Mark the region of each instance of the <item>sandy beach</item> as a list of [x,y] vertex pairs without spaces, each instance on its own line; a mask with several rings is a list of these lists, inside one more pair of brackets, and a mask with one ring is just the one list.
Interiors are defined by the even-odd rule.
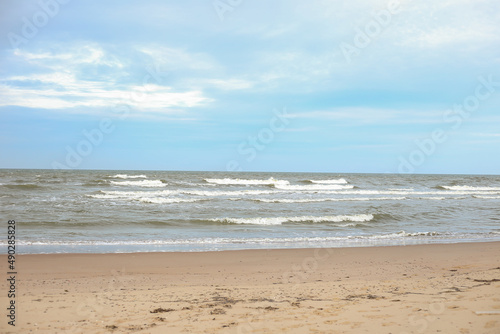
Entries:
[[[17,257],[16,327],[8,326],[4,314],[0,327],[2,333],[304,333],[500,333],[500,242],[357,248],[263,250],[230,251],[195,253],[73,254],[21,255]],[[9,301],[6,296],[7,286],[4,279],[0,301],[5,314]],[[0,256],[2,272],[7,272],[7,256]]]

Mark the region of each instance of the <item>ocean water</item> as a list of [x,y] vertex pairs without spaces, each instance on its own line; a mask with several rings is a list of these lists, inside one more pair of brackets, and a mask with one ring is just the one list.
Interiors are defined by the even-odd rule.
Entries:
[[[484,241],[500,240],[500,176],[427,175],[354,174],[185,172],[138,171],[0,170],[0,210],[6,237],[8,220],[16,220],[17,253],[90,253],[156,251],[206,251],[213,250],[367,246]],[[0,246],[6,246],[7,237],[0,239]]]

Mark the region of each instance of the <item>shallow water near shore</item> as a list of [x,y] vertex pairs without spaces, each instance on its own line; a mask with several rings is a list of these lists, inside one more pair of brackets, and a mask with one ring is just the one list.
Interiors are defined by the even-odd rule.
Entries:
[[234,249],[333,247],[396,245],[500,240],[500,176],[355,174],[291,173],[168,172],[153,171],[110,171],[0,170],[0,211],[5,220],[16,220],[17,253],[86,253],[225,250]]

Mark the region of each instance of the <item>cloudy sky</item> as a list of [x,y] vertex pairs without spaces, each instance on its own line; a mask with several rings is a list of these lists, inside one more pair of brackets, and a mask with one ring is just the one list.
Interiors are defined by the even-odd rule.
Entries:
[[265,0],[103,1],[57,0],[25,1],[3,0],[0,4],[0,168],[41,168],[264,171],[457,173],[500,174],[500,3],[494,0],[390,1],[368,0]]

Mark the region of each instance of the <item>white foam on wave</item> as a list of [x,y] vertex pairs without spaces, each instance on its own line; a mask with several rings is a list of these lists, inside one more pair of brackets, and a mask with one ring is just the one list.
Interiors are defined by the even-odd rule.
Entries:
[[175,198],[155,197],[141,197],[143,198],[138,198],[137,200],[144,203],[159,204],[163,204],[182,203],[191,203],[201,201],[204,199],[183,198]]
[[437,236],[441,234],[437,232],[409,232],[401,231],[395,233],[376,235],[366,236],[359,236],[358,238],[380,239],[391,239],[403,237],[418,237],[433,236]]
[[312,216],[290,217],[266,217],[244,218],[219,218],[211,219],[211,221],[218,222],[234,224],[266,225],[281,225],[284,223],[290,223],[294,222],[298,223],[303,222],[310,222],[314,223],[327,222],[343,222],[347,221],[358,222],[364,222],[373,220],[374,216],[371,214],[360,214],[358,215],[350,215],[328,216]]
[[229,191],[213,191],[183,190],[180,189],[176,190],[147,191],[103,191],[99,194],[91,194],[86,196],[101,199],[114,199],[127,198],[132,199],[144,197],[150,198],[183,194],[184,195],[190,195],[204,197],[217,197],[228,196],[267,195],[272,194],[276,191],[268,190],[251,190]]
[[278,185],[276,184],[283,185],[288,185],[290,181],[284,180],[278,180],[271,177],[272,178],[270,178],[266,180],[248,179],[233,179],[229,178],[219,179],[211,179],[209,178],[205,179],[206,182],[214,184],[225,185]]
[[341,179],[322,180],[308,180],[312,183],[319,184],[345,184],[349,183],[343,178],[339,178]]
[[87,195],[89,197],[103,199],[112,199],[129,198],[131,199],[143,197],[150,197],[163,196],[176,195],[181,192],[174,190],[163,190],[161,191],[103,191],[99,194],[95,194]]
[[[90,194],[86,196],[99,199],[134,199],[146,197],[150,198],[155,197],[165,197],[175,195],[186,195],[209,198],[212,197],[229,197],[230,200],[251,200],[268,203],[299,203],[357,201],[403,200],[410,199],[431,200],[462,199],[468,197],[457,197],[457,195],[472,196],[478,198],[486,198],[491,199],[500,197],[495,195],[500,194],[499,192],[474,191],[476,192],[459,191],[449,192],[445,190],[437,191],[389,191],[367,190],[308,190],[304,191],[275,189],[273,190],[212,190],[208,191],[202,190],[176,189],[177,190],[139,191],[102,191],[98,194]],[[274,195],[284,196],[288,194],[335,195],[352,195],[352,197],[304,198],[252,198],[247,196]],[[150,187],[165,187],[164,183],[158,183],[154,182]],[[123,181],[126,182],[143,182],[141,181]]]
[[447,198],[445,197],[439,197],[433,196],[435,197],[419,197],[419,199],[426,200],[444,200]]
[[85,195],[92,198],[101,199],[110,199],[117,198],[119,197],[115,197],[111,195],[103,194],[91,194],[89,195]]
[[[173,191],[166,191],[164,192],[109,192],[102,194],[98,194],[86,195],[89,197],[99,199],[129,200],[133,201],[137,201],[145,203],[159,204],[180,203],[188,203],[202,201],[207,199],[199,198],[189,198],[167,197],[161,197],[162,194],[167,196],[172,195]],[[174,193],[179,194],[179,191]]]
[[500,194],[500,190],[498,191],[453,191],[453,192],[445,190],[427,191],[418,191],[386,190],[347,190],[337,191],[333,190],[329,191],[325,190],[309,191],[306,190],[301,192],[304,193],[327,194],[358,195],[418,195],[439,195],[444,196],[454,195],[470,195],[474,194],[485,195]]
[[500,187],[483,187],[463,186],[440,186],[443,188],[448,190],[459,191],[500,191]]
[[199,196],[215,197],[224,196],[237,196],[258,195],[266,195],[275,193],[274,191],[270,190],[251,190],[229,191],[204,191],[190,190],[186,190],[181,192],[184,194]]
[[[386,200],[404,200],[408,197],[354,197],[352,198],[329,198],[307,199],[251,199],[256,201],[268,203],[299,203],[326,202],[333,201],[331,202],[352,201],[363,201]],[[238,198],[231,200],[239,200]]]
[[[65,245],[69,246],[82,245],[80,246],[107,245],[179,245],[185,244],[188,245],[216,244],[270,244],[295,243],[299,242],[306,243],[311,242],[316,243],[338,241],[361,240],[396,239],[394,240],[410,237],[424,237],[441,236],[442,234],[435,232],[420,232],[408,233],[404,231],[394,233],[386,234],[358,235],[318,237],[295,237],[273,238],[268,237],[256,238],[232,238],[216,237],[176,239],[128,240],[73,240],[62,241],[58,240],[42,241],[39,240],[35,241],[25,240],[19,241],[19,245],[40,246],[46,245],[57,246],[61,246]],[[348,223],[345,227],[354,227],[361,224],[357,223]],[[5,242],[0,241],[0,245],[6,245]]]
[[[441,233],[432,231],[420,232],[409,232],[401,231],[392,233],[363,235],[330,236],[314,237],[292,237],[274,238],[270,237],[240,238],[208,237],[199,238],[171,239],[164,239],[106,240],[20,240],[18,245],[29,246],[106,246],[161,245],[187,245],[191,246],[202,245],[264,245],[271,244],[295,245],[311,243],[315,245],[326,243],[329,247],[350,246],[357,246],[361,242],[368,242],[370,246],[378,245],[378,241],[383,242],[379,244],[384,246],[386,241],[395,242],[411,239],[417,239],[430,240],[438,238],[441,241],[447,240],[455,243],[457,239],[482,240],[493,237],[496,241],[498,232],[467,234]],[[0,240],[0,246],[6,246],[7,242]],[[364,225],[359,223],[356,224],[350,223],[344,225]],[[70,250],[74,252],[74,248]]]
[[113,178],[130,179],[143,178],[147,178],[147,176],[145,175],[133,175],[121,174],[117,174],[113,176],[110,177]]
[[500,196],[486,196],[476,195],[471,196],[474,198],[483,199],[500,199]]
[[351,185],[328,184],[324,184],[304,185],[287,185],[275,184],[274,187],[281,190],[292,191],[305,191],[328,190],[335,190],[352,189],[355,187]]
[[339,224],[336,226],[341,227],[355,227],[364,226],[368,226],[370,225],[362,222],[358,222],[356,223]]
[[126,186],[145,187],[164,187],[167,185],[160,180],[141,180],[139,181],[110,181],[111,184],[121,186]]

